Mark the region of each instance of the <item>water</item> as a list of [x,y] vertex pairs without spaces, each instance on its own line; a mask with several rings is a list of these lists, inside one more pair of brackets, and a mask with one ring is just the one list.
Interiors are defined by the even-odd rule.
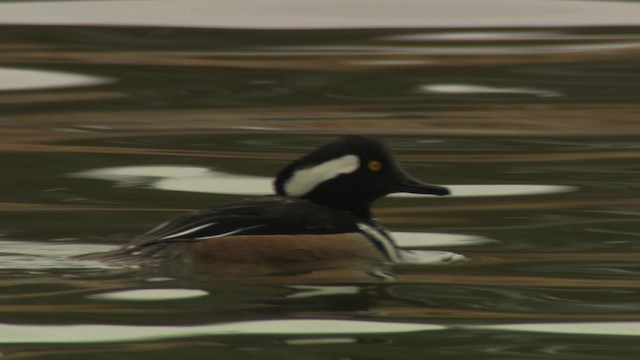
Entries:
[[[640,230],[639,141],[640,85],[638,6],[635,2],[551,1],[542,6],[525,0],[505,7],[490,1],[469,2],[463,8],[437,1],[398,6],[380,1],[365,18],[352,1],[337,13],[331,6],[298,5],[284,1],[262,3],[258,9],[238,1],[232,17],[219,10],[223,3],[194,1],[177,7],[175,2],[0,2],[0,107],[1,194],[0,201],[0,353],[7,359],[165,358],[434,359],[637,359],[640,330]],[[382,223],[395,233],[408,263],[394,267],[394,280],[362,278],[343,272],[324,272],[306,276],[250,276],[250,270],[228,279],[218,273],[175,273],[70,260],[68,256],[112,249],[179,213],[270,192],[270,177],[288,161],[346,132],[381,135],[414,177],[452,187],[453,197],[392,197],[376,202],[374,211]],[[296,17],[284,16],[280,6],[290,9]]]

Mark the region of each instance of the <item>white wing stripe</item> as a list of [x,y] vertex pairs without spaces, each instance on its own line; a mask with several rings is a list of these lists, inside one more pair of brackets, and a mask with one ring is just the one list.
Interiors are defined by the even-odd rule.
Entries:
[[208,236],[194,238],[197,240],[205,240],[210,239],[227,236],[242,232],[243,231],[251,229],[262,226],[264,225],[258,224],[260,225],[256,225],[238,229],[234,230],[224,233]]
[[169,235],[164,237],[158,240],[165,240],[174,238],[189,234],[210,226],[218,223],[214,222],[212,223],[208,223],[194,228],[190,228],[181,232]]

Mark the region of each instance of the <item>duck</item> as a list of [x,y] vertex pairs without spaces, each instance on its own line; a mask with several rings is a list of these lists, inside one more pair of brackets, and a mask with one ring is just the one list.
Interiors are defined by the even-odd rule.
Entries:
[[273,184],[275,194],[255,197],[186,214],[164,223],[136,238],[131,244],[116,250],[85,255],[84,260],[131,262],[180,260],[210,263],[220,262],[253,264],[258,263],[318,263],[344,260],[377,263],[397,263],[401,260],[398,248],[390,233],[379,224],[372,214],[371,207],[375,200],[393,193],[408,193],[440,196],[451,195],[447,187],[422,182],[409,175],[394,158],[387,146],[377,137],[361,135],[346,135],[314,150],[287,165],[277,173]]

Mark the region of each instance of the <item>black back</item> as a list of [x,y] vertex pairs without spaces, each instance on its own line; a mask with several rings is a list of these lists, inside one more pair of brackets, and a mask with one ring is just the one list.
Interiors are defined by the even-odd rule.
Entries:
[[224,205],[184,215],[162,225],[139,237],[134,244],[140,246],[152,245],[157,243],[198,241],[204,238],[211,238],[229,235],[275,235],[330,234],[354,232],[359,232],[356,218],[341,211],[317,204],[304,199],[276,196],[265,196]]

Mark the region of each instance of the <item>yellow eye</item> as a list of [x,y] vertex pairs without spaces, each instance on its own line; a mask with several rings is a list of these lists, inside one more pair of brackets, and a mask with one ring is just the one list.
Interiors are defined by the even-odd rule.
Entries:
[[368,169],[375,172],[380,171],[382,168],[382,164],[378,161],[373,160],[368,162]]

